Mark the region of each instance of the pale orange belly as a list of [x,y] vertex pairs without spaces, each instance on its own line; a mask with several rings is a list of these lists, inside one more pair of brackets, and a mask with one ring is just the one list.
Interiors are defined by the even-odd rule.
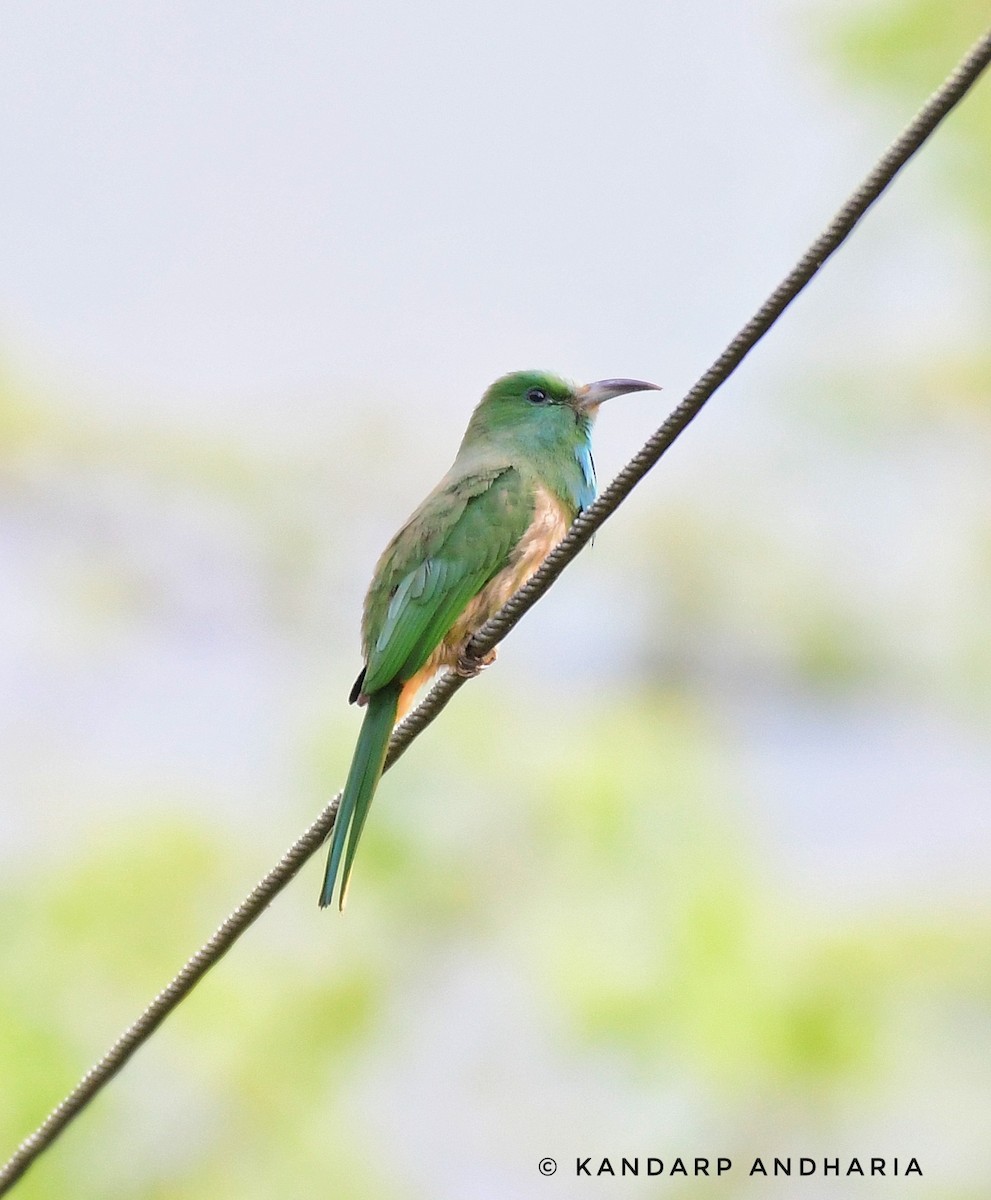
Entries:
[[510,563],[491,580],[467,605],[420,671],[405,684],[400,695],[397,720],[401,720],[412,704],[418,691],[442,668],[453,669],[466,642],[535,572],[550,552],[564,538],[569,526],[568,517],[563,507],[550,493],[540,489],[536,495],[533,521],[514,551]]

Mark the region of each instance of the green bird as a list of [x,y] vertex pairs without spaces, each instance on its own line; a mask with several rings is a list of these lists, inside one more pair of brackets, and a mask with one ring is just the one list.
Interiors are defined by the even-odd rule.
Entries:
[[470,678],[495,657],[495,650],[481,660],[470,657],[466,646],[472,635],[526,582],[595,496],[596,482],[589,435],[600,404],[625,393],[657,389],[657,385],[637,380],[610,379],[579,386],[549,373],[526,371],[505,375],[488,388],[472,415],[452,467],[389,543],[379,560],[364,603],[362,634],[364,664],[349,699],[367,708],[336,817],[320,904],[330,905],[343,855],[339,906],[343,911],[355,853],[382,770],[393,725],[406,713],[418,689],[441,667]]

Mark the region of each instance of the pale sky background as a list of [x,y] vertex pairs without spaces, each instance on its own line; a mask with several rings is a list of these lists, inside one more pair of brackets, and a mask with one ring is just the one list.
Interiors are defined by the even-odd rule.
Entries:
[[[286,420],[294,397],[317,392],[326,405],[347,403],[347,387],[383,389],[459,414],[491,377],[519,364],[545,363],[581,377],[614,373],[656,375],[677,395],[788,267],[897,125],[865,101],[859,114],[840,102],[815,52],[823,12],[809,3],[569,5],[527,2],[478,7],[335,4],[247,5],[9,4],[0,49],[0,92],[9,117],[3,124],[2,313],[8,346],[27,368],[56,362],[130,404],[188,405],[225,423],[233,405],[258,404]],[[812,293],[807,322],[856,306],[895,230],[919,201],[923,166],[887,205],[886,216]],[[943,258],[922,244],[909,268],[918,276]],[[775,350],[809,330],[792,321]]]

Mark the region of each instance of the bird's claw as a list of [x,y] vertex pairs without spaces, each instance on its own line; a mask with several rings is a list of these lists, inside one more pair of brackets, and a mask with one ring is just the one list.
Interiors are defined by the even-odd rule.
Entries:
[[496,650],[493,649],[481,656],[477,656],[469,651],[467,641],[460,649],[454,669],[454,673],[464,679],[470,679],[475,677],[486,667],[490,665],[496,659]]

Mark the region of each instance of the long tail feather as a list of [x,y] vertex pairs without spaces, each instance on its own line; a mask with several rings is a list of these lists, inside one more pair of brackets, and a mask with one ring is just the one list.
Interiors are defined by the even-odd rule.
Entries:
[[344,855],[344,865],[338,905],[343,911],[354,857],[371,801],[382,772],[387,748],[398,709],[400,685],[395,683],[375,692],[370,697],[339,806],[333,830],[331,845],[320,901],[321,908],[331,904],[341,860]]

